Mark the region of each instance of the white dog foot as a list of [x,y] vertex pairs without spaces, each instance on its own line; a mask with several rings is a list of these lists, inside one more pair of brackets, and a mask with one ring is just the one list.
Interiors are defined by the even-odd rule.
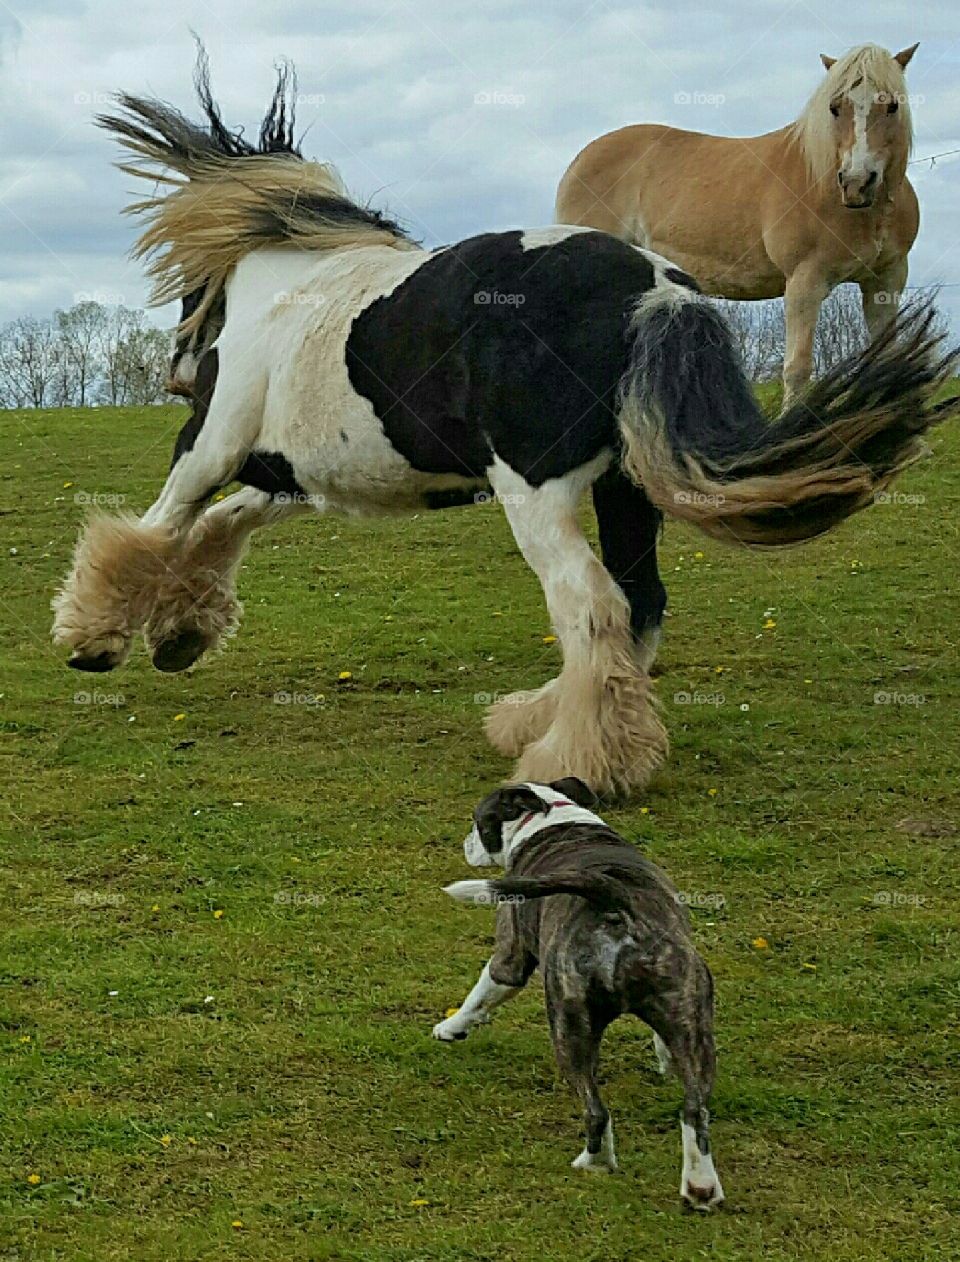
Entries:
[[683,1145],[683,1166],[680,1190],[680,1195],[685,1206],[700,1212],[709,1212],[719,1207],[724,1202],[724,1193],[714,1166],[712,1155],[699,1152],[694,1128],[681,1122]]
[[596,1153],[590,1153],[586,1148],[575,1158],[571,1164],[574,1169],[597,1173],[617,1173],[619,1169],[615,1154],[611,1121],[608,1120],[603,1136],[600,1150]]
[[467,1037],[469,1029],[457,1021],[457,1017],[451,1017],[435,1025],[432,1031],[432,1036],[437,1040],[446,1042],[461,1041]]

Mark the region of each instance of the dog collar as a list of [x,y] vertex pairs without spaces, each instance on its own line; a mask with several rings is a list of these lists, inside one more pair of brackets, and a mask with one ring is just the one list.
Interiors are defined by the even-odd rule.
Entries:
[[522,818],[517,830],[518,833],[540,814],[549,813],[549,811],[556,807],[571,807],[577,804],[566,800],[557,800],[550,803],[545,804],[545,811],[531,811]]

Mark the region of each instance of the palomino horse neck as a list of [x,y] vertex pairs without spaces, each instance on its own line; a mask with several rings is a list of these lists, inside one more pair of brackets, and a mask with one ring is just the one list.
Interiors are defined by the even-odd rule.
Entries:
[[907,256],[919,229],[916,197],[905,173],[913,136],[904,73],[917,45],[894,55],[874,45],[863,45],[837,59],[822,57],[827,72],[795,123],[758,137],[721,137],[656,125],[629,126],[601,137],[586,147],[568,168],[558,190],[556,216],[559,222],[597,227],[671,258],[697,279],[706,293],[733,299],[785,298],[787,342],[783,364],[786,399],[805,386],[812,370],[814,332],[821,302],[835,285],[850,280],[860,285],[868,330],[875,338],[893,318],[907,277]]

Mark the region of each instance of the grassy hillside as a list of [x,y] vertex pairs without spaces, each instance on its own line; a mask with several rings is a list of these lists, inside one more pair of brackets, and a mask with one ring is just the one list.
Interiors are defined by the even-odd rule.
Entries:
[[658,685],[674,750],[647,793],[607,817],[669,871],[692,905],[698,939],[717,976],[719,1077],[714,1103],[714,1144],[729,1208],[708,1220],[679,1213],[678,1089],[659,1080],[647,1029],[622,1020],[607,1035],[604,1070],[624,1177],[590,1178],[568,1168],[580,1145],[579,1112],[553,1067],[537,984],[463,1045],[435,1044],[429,1028],[471,985],[491,943],[492,917],[446,900],[439,887],[465,874],[460,845],[474,804],[509,768],[481,737],[482,707],[493,694],[543,682],[558,666],[540,593],[495,505],[396,521],[300,520],[256,539],[242,577],[245,625],[223,656],[182,677],[156,674],[141,650],[115,675],[75,675],[48,643],[49,601],[90,496],[140,511],[160,486],[179,417],[175,409],[7,414],[0,417],[2,850],[0,1257],[14,1259],[351,1259],[362,1262],[690,1259],[914,1261],[959,1255],[960,1121],[957,1110],[960,884],[958,688],[960,434],[936,434],[934,455],[900,482],[900,494],[807,548],[749,556],[669,524],[660,554],[671,600]]

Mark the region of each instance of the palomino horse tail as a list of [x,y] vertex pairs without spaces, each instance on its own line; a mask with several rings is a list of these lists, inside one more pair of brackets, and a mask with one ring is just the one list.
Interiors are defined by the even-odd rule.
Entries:
[[153,304],[203,295],[180,325],[181,334],[196,332],[242,256],[267,245],[316,250],[383,244],[403,249],[417,248],[395,222],[354,202],[348,195],[334,166],[304,160],[294,138],[295,82],[290,68],[283,66],[255,145],[227,128],[211,95],[207,58],[201,47],[194,81],[206,124],[195,124],[164,102],[120,93],[117,112],[98,116],[97,123],[117,139],[128,155],[120,170],[152,182],[152,195],[129,206],[126,212],[142,217],[147,225],[133,249],[136,257],[150,257],[148,271],[154,281]]
[[957,368],[958,351],[944,351],[935,311],[928,302],[910,304],[869,348],[834,367],[776,421],[769,421],[757,404],[724,320],[709,300],[679,286],[657,287],[639,301],[632,322],[631,364],[621,384],[619,417],[625,471],[666,514],[691,521],[712,538],[758,546],[782,545],[814,537],[872,502],[900,470],[924,453],[923,434],[933,425],[960,412],[960,396],[935,404],[936,393]]

